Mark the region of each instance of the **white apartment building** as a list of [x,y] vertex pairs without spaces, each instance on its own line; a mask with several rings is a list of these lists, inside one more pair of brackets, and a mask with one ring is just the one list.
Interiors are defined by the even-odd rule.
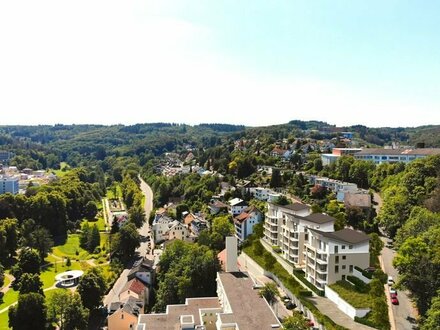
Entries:
[[436,155],[440,155],[440,148],[426,148],[404,149],[394,149],[372,148],[366,148],[353,156],[357,159],[372,161],[376,164],[387,163],[394,163],[399,162],[408,163],[416,159],[424,158],[429,156]]
[[235,235],[241,243],[247,238],[247,237],[253,233],[254,226],[262,221],[262,213],[254,206],[249,206],[239,215],[234,218]]
[[327,232],[308,227],[303,254],[305,262],[305,272],[307,280],[320,289],[324,289],[326,285],[332,284],[343,279],[348,275],[353,275],[353,270],[355,266],[365,269],[369,266],[370,259],[369,254],[369,236],[361,232],[346,228],[335,232]]
[[299,203],[281,206],[272,203],[268,203],[268,210],[264,225],[264,240],[273,246],[279,246],[283,257],[290,262],[301,266],[304,262],[304,256],[303,252],[308,228],[316,229],[328,232],[334,231],[334,225],[335,219],[327,215],[318,213],[312,214],[309,206]]
[[229,202],[231,209],[231,215],[234,216],[238,215],[244,211],[248,206],[247,202],[239,198],[233,198],[235,199],[231,199]]

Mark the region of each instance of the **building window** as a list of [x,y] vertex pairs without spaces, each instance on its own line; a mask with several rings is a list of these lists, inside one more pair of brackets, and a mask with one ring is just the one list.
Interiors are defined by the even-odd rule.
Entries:
[[353,245],[349,245],[349,249],[353,249]]
[[346,265],[342,265],[342,269],[345,270],[346,269]]
[[336,256],[335,259],[335,263],[339,263],[339,256]]
[[335,273],[338,273],[339,271],[339,267],[337,264],[335,267]]
[[344,256],[346,255],[342,256],[342,260],[346,260],[346,256]]
[[353,271],[353,265],[349,265],[349,272],[352,273]]
[[340,248],[345,249],[345,245],[341,245],[343,246]]

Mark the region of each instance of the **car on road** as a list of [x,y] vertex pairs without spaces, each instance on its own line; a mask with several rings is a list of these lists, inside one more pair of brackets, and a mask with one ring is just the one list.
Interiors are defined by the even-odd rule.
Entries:
[[389,289],[389,293],[392,294],[398,295],[397,294],[397,290],[395,288],[391,287]]
[[286,303],[285,304],[286,309],[291,310],[297,307],[296,306],[292,301],[290,301]]
[[397,296],[393,297],[391,299],[392,304],[395,305],[399,305],[399,302]]
[[391,286],[395,283],[392,276],[388,276],[387,283],[390,287]]

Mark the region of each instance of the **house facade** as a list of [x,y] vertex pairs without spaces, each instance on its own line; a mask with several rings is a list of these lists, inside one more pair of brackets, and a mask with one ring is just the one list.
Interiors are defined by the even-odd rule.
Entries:
[[303,253],[305,262],[305,272],[307,280],[322,290],[328,285],[344,279],[349,275],[353,275],[354,266],[364,269],[368,267],[370,262],[369,249],[369,236],[363,233],[347,228],[334,232],[325,232],[320,230],[309,228],[308,231]]
[[15,176],[12,176],[0,175],[0,194],[10,193],[16,195],[19,191],[19,177]]
[[235,198],[229,201],[230,207],[230,211],[232,216],[236,216],[242,213],[248,206],[248,205],[246,202],[239,198]]
[[304,257],[303,252],[304,248],[304,244],[307,239],[307,232],[309,228],[319,229],[325,231],[333,231],[335,219],[327,215],[318,213],[312,214],[310,207],[304,204],[298,203],[282,206],[268,203],[268,213],[267,211],[264,227],[264,240],[273,246],[278,246],[281,250],[283,258],[297,265],[303,265],[304,261]]
[[240,214],[233,219],[234,223],[235,235],[241,243],[250,235],[253,233],[253,229],[255,225],[261,222],[263,217],[262,213],[254,206],[249,206]]

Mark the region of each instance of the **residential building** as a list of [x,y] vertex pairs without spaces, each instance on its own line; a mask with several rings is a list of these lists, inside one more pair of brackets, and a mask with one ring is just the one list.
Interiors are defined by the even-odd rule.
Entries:
[[275,195],[273,194],[280,195],[277,193],[269,188],[258,187],[254,189],[253,196],[256,199],[263,201],[268,201],[271,195]]
[[216,200],[212,200],[208,206],[212,215],[214,215],[218,214],[222,212],[227,212],[228,208],[228,205],[220,201]]
[[176,239],[185,241],[189,242],[193,242],[196,240],[197,236],[192,233],[189,228],[182,223],[176,220],[175,220],[170,223],[169,224],[169,229],[164,233],[163,237],[168,240],[171,240]]
[[146,294],[147,287],[143,282],[136,278],[133,278],[127,282],[121,290],[119,294],[119,300],[121,301],[125,301],[130,297],[132,297],[138,300],[140,300],[144,301]]
[[156,216],[152,224],[152,230],[154,238],[155,243],[159,243],[164,241],[164,240],[168,239],[167,235],[166,235],[170,227],[170,225],[174,220],[171,218],[165,215],[161,214],[156,214]]
[[4,164],[8,164],[9,160],[14,157],[14,154],[11,152],[3,150],[0,150],[0,163]]
[[17,194],[19,191],[19,177],[17,176],[12,176],[0,175],[0,194],[10,193],[13,194]]
[[154,283],[155,277],[154,260],[149,259],[145,258],[143,258],[135,262],[135,263],[129,272],[127,276],[128,281],[129,281],[136,278],[145,284],[151,287]]
[[371,197],[370,193],[366,190],[359,190],[355,192],[346,192],[344,195],[343,200],[345,207],[357,207],[365,209],[367,209],[371,208],[372,204]]
[[394,163],[399,162],[408,163],[416,159],[424,158],[433,155],[440,155],[440,148],[428,148],[406,149],[393,149],[371,148],[366,148],[353,156],[357,159],[373,161],[375,164],[388,163]]
[[234,198],[229,201],[229,203],[231,207],[230,211],[233,217],[234,216],[241,214],[248,206],[247,202],[239,198]]
[[270,155],[273,157],[279,158],[283,158],[286,160],[287,160],[291,157],[292,153],[290,150],[286,150],[281,148],[278,146],[271,151]]
[[[353,183],[345,182],[338,180],[332,179],[325,177],[321,177],[313,175],[309,175],[308,178],[310,183],[316,185],[324,187],[336,193],[341,192],[353,192],[358,190],[357,184]],[[344,200],[340,200],[341,202]]]
[[108,312],[110,314],[107,318],[108,326],[108,330],[130,330],[134,329],[138,321],[138,316],[143,313],[144,306],[142,300],[137,299],[133,297],[129,297],[125,302],[117,302],[110,304]]
[[261,212],[254,206],[249,206],[240,214],[233,219],[234,223],[235,231],[235,236],[240,240],[238,241],[243,242],[247,237],[253,233],[253,229],[255,225],[261,222],[263,217]]
[[303,252],[305,263],[305,267],[304,271],[309,282],[321,289],[328,285],[344,279],[349,275],[353,275],[353,271],[356,266],[364,269],[368,267],[370,262],[369,249],[369,236],[363,233],[348,228],[334,232],[327,232],[312,228],[308,228],[305,243],[305,247]]
[[283,258],[290,262],[300,266],[304,263],[303,257],[304,243],[307,239],[307,234],[308,228],[313,228],[328,232],[334,231],[334,225],[335,219],[327,215],[318,213],[312,214],[309,206],[299,203],[281,206],[276,204],[268,203],[268,211],[266,214],[264,226],[264,235],[263,239],[271,245],[280,247]]
[[321,157],[322,162],[324,166],[327,166],[337,161],[339,157],[346,155],[354,155],[362,151],[362,149],[360,148],[333,148],[331,154],[322,154]]

